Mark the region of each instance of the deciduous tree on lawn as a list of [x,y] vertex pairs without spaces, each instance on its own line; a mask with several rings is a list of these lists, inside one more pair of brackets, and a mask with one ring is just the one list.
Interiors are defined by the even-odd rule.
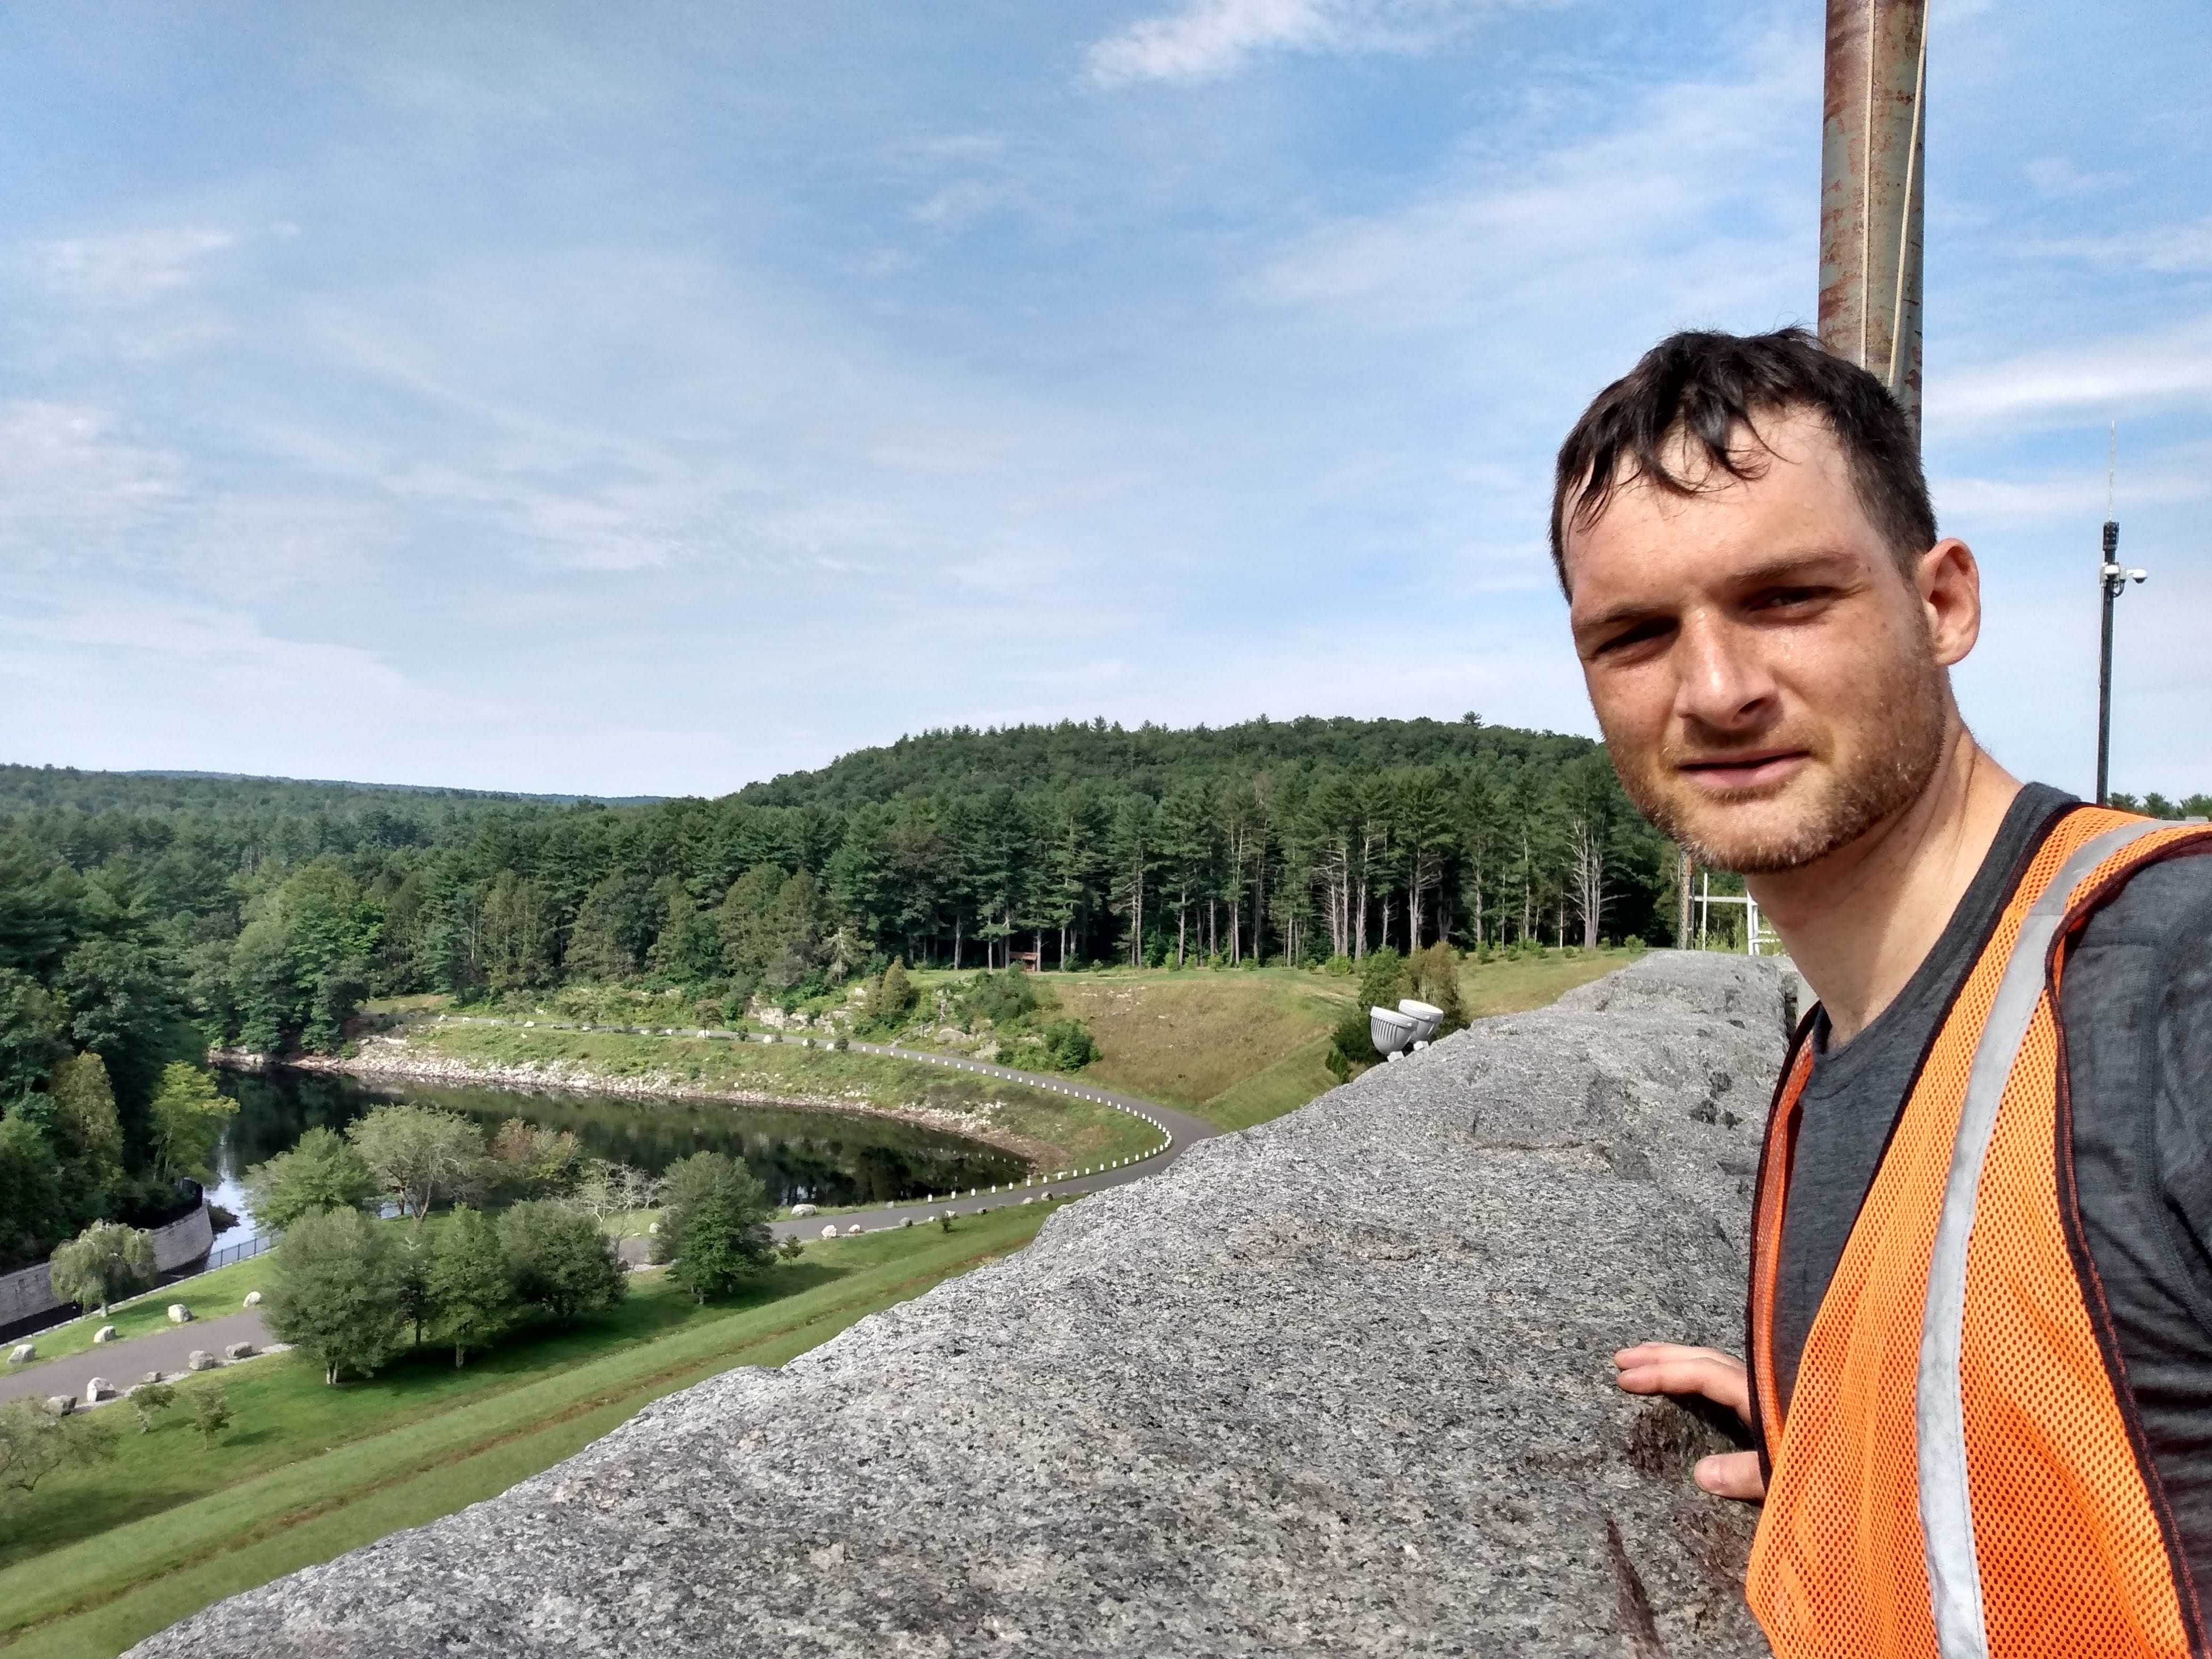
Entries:
[[512,1324],[520,1305],[508,1255],[492,1221],[475,1209],[463,1206],[456,1209],[438,1232],[434,1246],[428,1285],[453,1348],[456,1368],[464,1365],[468,1351],[487,1347]]
[[313,1357],[323,1366],[326,1383],[335,1385],[347,1369],[369,1376],[403,1346],[406,1325],[384,1230],[356,1209],[332,1209],[302,1215],[288,1229],[274,1253],[272,1279],[264,1313],[273,1334]]
[[688,1249],[687,1234],[693,1217],[711,1200],[723,1203],[737,1227],[743,1249],[747,1256],[766,1266],[773,1248],[768,1227],[769,1201],[757,1179],[744,1164],[720,1152],[702,1152],[671,1164],[663,1177],[663,1209],[658,1233],[654,1236],[653,1258],[659,1263],[679,1260]]
[[772,1254],[755,1250],[748,1226],[723,1196],[714,1193],[692,1208],[688,1215],[683,1253],[670,1267],[670,1279],[691,1294],[698,1304],[731,1293],[755,1278],[773,1259]]
[[378,1107],[348,1127],[347,1136],[382,1187],[419,1225],[437,1199],[462,1200],[471,1195],[482,1180],[485,1157],[483,1132],[476,1124],[456,1115],[408,1103]]
[[45,1477],[66,1466],[94,1462],[114,1455],[117,1435],[112,1421],[90,1419],[74,1414],[56,1417],[37,1401],[22,1398],[0,1407],[0,1499],[16,1499],[28,1495]]
[[292,1149],[249,1170],[244,1181],[258,1224],[280,1232],[302,1215],[316,1210],[364,1207],[379,1192],[379,1181],[360,1153],[334,1130],[318,1126],[307,1130]]
[[76,1238],[58,1247],[52,1258],[51,1279],[56,1294],[86,1308],[97,1304],[104,1317],[111,1303],[151,1283],[156,1270],[151,1235],[146,1231],[102,1220],[94,1223]]
[[501,1216],[498,1229],[520,1300],[544,1309],[558,1321],[568,1322],[582,1314],[604,1310],[621,1300],[628,1286],[615,1247],[588,1213],[559,1200],[529,1200],[513,1206]]

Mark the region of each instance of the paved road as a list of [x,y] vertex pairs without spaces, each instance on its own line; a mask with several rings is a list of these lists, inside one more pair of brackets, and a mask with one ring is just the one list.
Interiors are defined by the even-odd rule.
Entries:
[[[204,1319],[91,1349],[76,1355],[0,1374],[0,1404],[26,1395],[42,1399],[67,1394],[82,1399],[92,1378],[105,1378],[118,1390],[138,1383],[148,1371],[160,1370],[167,1378],[184,1372],[191,1351],[205,1350],[220,1358],[225,1346],[244,1340],[263,1348],[273,1340],[257,1309]],[[173,1300],[190,1300],[188,1285]]]
[[[841,1235],[856,1227],[867,1231],[927,1221],[945,1210],[968,1214],[1044,1197],[1077,1195],[1137,1181],[1164,1167],[1195,1141],[1221,1133],[1207,1121],[1184,1112],[1066,1079],[1026,1073],[961,1056],[854,1042],[850,1049],[1002,1079],[1038,1089],[1109,1105],[1153,1122],[1167,1139],[1161,1152],[1118,1165],[1048,1175],[1019,1185],[951,1194],[868,1210],[777,1222],[771,1229],[776,1237],[817,1238],[827,1226],[835,1225]],[[147,1370],[182,1373],[191,1351],[202,1348],[219,1355],[225,1345],[243,1340],[265,1347],[272,1340],[258,1310],[198,1321],[0,1376],[0,1403],[23,1396],[82,1395],[93,1377],[104,1377],[119,1389],[138,1382]],[[715,1041],[791,1041],[726,1030],[561,1024],[552,1022],[527,1023],[564,1029],[703,1037]],[[632,1238],[622,1246],[624,1259],[642,1261],[647,1241]],[[525,1022],[451,1016],[477,1023],[515,1025]],[[190,1299],[187,1288],[174,1299]]]

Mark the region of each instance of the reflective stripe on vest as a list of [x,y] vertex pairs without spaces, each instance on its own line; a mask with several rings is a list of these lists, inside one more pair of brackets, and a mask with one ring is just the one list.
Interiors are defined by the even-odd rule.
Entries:
[[2137,868],[2177,852],[2212,851],[2212,832],[2083,808],[2062,818],[2030,863],[1923,1060],[1807,1340],[1791,1400],[1778,1399],[1772,1361],[1775,1277],[1801,1096],[1812,1066],[1802,1032],[1771,1114],[1753,1221],[1751,1328],[1753,1404],[1771,1474],[1747,1582],[1747,1595],[1780,1659],[2185,1659],[2200,1623],[2151,1473],[2136,1456],[2124,1398],[2099,1340],[2071,1250],[2057,1170],[2063,1062],[2055,995],[2066,945],[2090,910]]

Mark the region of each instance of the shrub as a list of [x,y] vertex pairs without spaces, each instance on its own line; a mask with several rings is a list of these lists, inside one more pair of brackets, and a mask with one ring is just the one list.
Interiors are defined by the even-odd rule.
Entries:
[[1443,1016],[1438,1029],[1439,1036],[1463,1029],[1468,1023],[1459,988],[1459,955],[1448,943],[1439,941],[1413,954],[1407,962],[1403,975],[1410,988],[1407,994],[1441,1009]]
[[562,1322],[612,1307],[626,1292],[624,1274],[614,1245],[588,1213],[556,1200],[526,1200],[509,1208],[499,1219],[498,1232],[519,1297]]
[[1362,1018],[1370,1006],[1395,1008],[1399,1000],[1408,994],[1404,957],[1394,947],[1385,946],[1370,954],[1360,965],[1358,999]]
[[326,1384],[336,1385],[347,1369],[369,1376],[401,1347],[406,1319],[385,1231],[356,1209],[332,1209],[309,1212],[288,1229],[273,1254],[272,1279],[264,1310],[271,1333],[314,1358],[323,1366]]
[[1340,1081],[1347,1080],[1353,1073],[1380,1062],[1382,1057],[1373,1046],[1367,1005],[1364,1005],[1344,1016],[1332,1032],[1330,1049],[1324,1057],[1324,1066]]
[[155,1273],[152,1238],[148,1231],[110,1222],[96,1221],[74,1239],[56,1248],[51,1261],[51,1279],[55,1294],[88,1308],[96,1304],[104,1316],[112,1302],[151,1283]]
[[357,1151],[332,1129],[319,1127],[307,1129],[292,1149],[251,1169],[244,1178],[258,1224],[280,1232],[306,1213],[320,1209],[359,1208],[370,1204],[378,1192],[378,1181]]
[[133,1389],[129,1397],[137,1418],[141,1434],[150,1432],[155,1427],[155,1414],[174,1405],[176,1399],[176,1390],[167,1383],[143,1383]]
[[223,1392],[220,1389],[200,1391],[192,1398],[192,1426],[201,1436],[204,1450],[211,1449],[215,1440],[231,1423],[234,1415]]
[[777,1255],[786,1261],[795,1261],[804,1255],[804,1246],[799,1238],[794,1236],[786,1237],[775,1248]]
[[1047,1062],[1055,1072],[1077,1073],[1098,1057],[1099,1051],[1094,1038],[1082,1022],[1073,1018],[1049,1023],[1042,1030]]

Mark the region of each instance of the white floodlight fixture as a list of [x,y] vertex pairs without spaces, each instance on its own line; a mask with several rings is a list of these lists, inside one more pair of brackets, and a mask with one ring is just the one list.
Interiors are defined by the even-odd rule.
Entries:
[[1443,1016],[1443,1011],[1440,1007],[1412,999],[1401,1000],[1398,1006],[1399,1012],[1415,1021],[1414,1042],[1419,1044],[1425,1044],[1435,1038]]
[[1389,1056],[1409,1046],[1418,1034],[1418,1022],[1411,1017],[1394,1010],[1376,1006],[1370,1008],[1370,1040],[1378,1052]]

